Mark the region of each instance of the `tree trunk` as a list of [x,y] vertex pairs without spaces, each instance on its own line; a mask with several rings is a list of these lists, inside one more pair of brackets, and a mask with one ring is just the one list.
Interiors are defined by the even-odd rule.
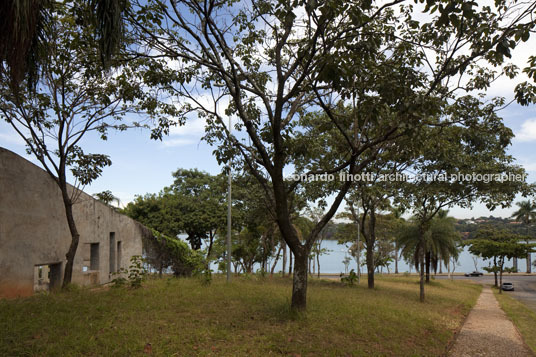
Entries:
[[321,241],[318,245],[318,252],[316,256],[317,260],[317,277],[320,278],[320,260],[319,260],[321,245]]
[[209,233],[209,245],[207,250],[206,259],[206,267],[207,273],[210,269],[210,257],[212,252],[214,236],[215,235],[212,230]]
[[306,309],[306,300],[308,272],[307,270],[308,260],[308,254],[303,252],[300,254],[295,254],[294,259],[294,268],[293,281],[292,296],[291,309],[300,311]]
[[70,198],[68,194],[66,185],[61,187],[63,201],[68,225],[71,235],[71,243],[68,251],[66,255],[66,262],[62,287],[65,288],[71,283],[72,279],[72,275],[74,263],[74,260],[79,242],[79,235],[74,219],[72,208],[73,205]]
[[420,225],[419,230],[419,248],[418,246],[419,252],[418,256],[420,267],[419,271],[420,277],[420,301],[422,304],[425,300],[425,286],[424,288],[425,280],[425,252],[426,248],[425,235],[426,229],[424,225]]
[[430,274],[431,258],[431,254],[428,250],[425,255],[425,260],[426,278],[426,283],[429,283],[430,281]]
[[[494,273],[495,287],[499,288],[498,283],[498,274],[496,270],[494,270]],[[497,267],[496,257],[494,257],[494,267]]]
[[399,243],[395,242],[395,274],[399,274],[398,267],[398,244]]
[[530,274],[531,272],[531,254],[529,253],[528,252],[526,260],[527,262],[527,268],[526,272]]
[[282,242],[277,252],[277,254],[273,264],[270,271],[270,275],[273,276],[276,265],[279,259],[280,255],[283,245],[283,243]]
[[500,269],[499,288],[499,292],[501,295],[502,291],[502,281],[503,271],[504,259],[501,259],[500,262]]
[[283,247],[282,267],[282,276],[285,276],[285,273],[287,261],[287,246],[286,242],[282,241],[281,243]]
[[517,273],[518,270],[518,262],[517,258],[513,258],[513,267]]
[[292,275],[293,273],[293,254],[291,250],[289,248],[289,275]]
[[[420,302],[424,302],[425,300],[424,282],[425,274],[425,266],[424,268],[425,262],[424,251],[423,247],[421,247],[419,257],[420,263],[420,267],[419,271],[420,275]],[[422,242],[420,244],[424,245]]]
[[375,208],[372,203],[370,206],[370,218],[368,222],[368,232],[364,229],[366,221],[367,211],[365,210],[363,214],[362,220],[361,231],[366,241],[366,257],[368,285],[368,289],[373,289],[375,284],[374,279],[374,273],[375,267],[374,256],[375,234],[375,225],[376,221],[375,212]]
[[373,249],[369,249],[369,244],[367,244],[366,257],[367,267],[368,287],[369,289],[373,289],[375,284],[374,277],[374,268],[375,270],[374,263],[374,253]]

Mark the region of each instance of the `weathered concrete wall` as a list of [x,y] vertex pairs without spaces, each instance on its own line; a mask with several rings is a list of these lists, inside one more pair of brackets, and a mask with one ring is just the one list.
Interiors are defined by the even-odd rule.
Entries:
[[[0,297],[12,297],[33,295],[34,285],[35,266],[61,263],[62,278],[66,260],[65,256],[71,240],[60,191],[56,184],[45,171],[23,158],[7,150],[0,147]],[[128,268],[131,255],[142,255],[142,235],[143,227],[137,222],[117,212],[82,192],[73,208],[75,219],[80,235],[80,242],[75,259],[73,274],[73,282],[82,285],[107,283],[113,279],[109,273],[122,267]],[[114,267],[110,267],[110,235],[113,231],[115,238],[114,249],[120,241],[120,262]],[[98,271],[90,270],[90,243],[99,243]]]

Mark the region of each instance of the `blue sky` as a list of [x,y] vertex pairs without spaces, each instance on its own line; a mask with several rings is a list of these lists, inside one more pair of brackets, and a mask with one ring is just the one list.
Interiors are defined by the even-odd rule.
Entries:
[[[84,190],[91,194],[107,190],[112,191],[125,204],[132,200],[134,196],[157,192],[172,182],[171,172],[179,168],[196,168],[215,174],[220,172],[221,168],[212,154],[213,148],[200,139],[204,130],[202,120],[195,118],[182,127],[174,128],[169,136],[162,141],[151,140],[149,130],[134,129],[124,132],[111,132],[107,141],[103,141],[94,136],[87,137],[81,146],[88,152],[105,153],[111,157],[113,165],[104,169],[102,176]],[[501,112],[505,122],[516,134],[509,151],[528,172],[528,182],[536,182],[536,106],[524,107],[513,104]],[[0,145],[36,163],[35,159],[26,155],[23,143],[6,123],[0,122]],[[513,212],[513,208],[491,212],[484,206],[476,204],[473,210],[457,208],[452,208],[450,214],[458,218],[467,218],[492,215],[507,217]]]

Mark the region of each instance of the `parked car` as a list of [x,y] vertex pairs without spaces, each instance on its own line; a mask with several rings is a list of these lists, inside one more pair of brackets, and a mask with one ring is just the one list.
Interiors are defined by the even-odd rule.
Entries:
[[483,276],[483,273],[482,272],[474,271],[470,273],[467,273],[463,274],[467,277],[476,277]]
[[514,288],[513,283],[505,282],[503,282],[502,285],[502,290],[505,291],[514,291]]

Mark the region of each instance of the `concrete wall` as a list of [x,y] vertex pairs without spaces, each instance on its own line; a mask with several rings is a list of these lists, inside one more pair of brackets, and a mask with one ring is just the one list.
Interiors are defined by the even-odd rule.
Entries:
[[[66,262],[65,258],[71,239],[59,188],[49,175],[43,170],[20,156],[0,147],[0,297],[12,297],[33,295],[36,270],[37,265],[61,264],[61,278]],[[109,273],[120,268],[128,268],[131,255],[142,255],[142,238],[144,227],[137,222],[117,212],[82,192],[73,208],[75,219],[80,236],[80,242],[75,259],[73,273],[73,282],[82,285],[107,283],[114,278]],[[120,263],[116,262],[117,267],[110,267],[110,235],[113,231],[115,238],[114,248],[117,249],[117,242],[121,242]],[[90,243],[99,243],[98,270],[90,270]]]

